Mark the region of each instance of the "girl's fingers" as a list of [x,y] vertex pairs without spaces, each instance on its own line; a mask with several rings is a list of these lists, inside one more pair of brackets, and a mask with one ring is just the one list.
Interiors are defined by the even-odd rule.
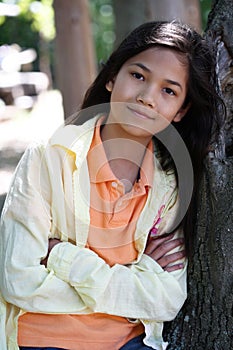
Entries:
[[[169,267],[169,265],[174,263],[184,258],[186,254],[184,249],[181,251],[175,253],[169,254],[157,260],[156,260],[159,265],[163,268]],[[180,265],[178,264],[173,264],[176,265]]]
[[47,267],[47,263],[50,252],[55,245],[61,243],[61,241],[59,239],[55,238],[50,238],[48,242],[48,253],[46,257],[47,258],[44,258],[41,262],[41,264],[45,266],[46,267]]
[[182,238],[173,239],[174,235],[175,234],[171,234],[165,237],[148,238],[147,246],[145,250],[145,254],[149,255],[152,259],[156,261],[165,271],[171,272],[183,268],[183,264],[177,262],[182,259],[187,255],[184,249],[174,253],[171,253],[174,249],[179,247],[181,248],[184,244],[184,239]]
[[180,264],[176,264],[171,266],[165,267],[164,270],[168,272],[172,272],[180,269],[183,269],[184,266],[181,262]]
[[48,251],[50,252],[55,245],[61,243],[61,240],[60,240],[56,238],[50,238],[49,241],[49,247]]
[[149,237],[149,239],[148,239],[145,251],[146,254],[149,254],[153,252],[153,251],[164,243],[170,240],[174,237],[174,234],[170,234],[166,236],[153,238],[154,237]]
[[155,240],[150,241],[148,245],[146,251],[145,249],[145,254],[150,255],[153,259],[157,261],[158,260],[171,251],[175,248],[176,248],[183,245],[184,244],[184,240],[182,238],[179,238],[175,239],[167,241],[163,241],[162,243],[158,244],[159,243]]

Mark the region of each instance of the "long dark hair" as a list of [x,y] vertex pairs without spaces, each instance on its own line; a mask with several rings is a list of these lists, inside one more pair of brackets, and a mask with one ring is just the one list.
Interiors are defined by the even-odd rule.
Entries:
[[[219,124],[219,106],[224,105],[221,99],[218,95],[215,88],[215,62],[213,53],[209,44],[205,39],[189,26],[176,21],[168,22],[149,22],[140,26],[130,33],[120,45],[112,54],[102,68],[96,79],[87,91],[81,107],[82,110],[92,106],[109,103],[111,94],[106,88],[106,83],[113,79],[127,60],[145,50],[155,46],[161,46],[169,48],[178,52],[181,60],[188,65],[189,77],[187,94],[185,104],[190,104],[189,110],[179,123],[174,123],[174,125],[184,141],[189,151],[192,161],[194,173],[194,197],[201,177],[203,165],[203,160],[208,151],[214,124],[217,128]],[[157,140],[164,168],[174,165],[165,147]],[[183,222],[187,238],[192,227],[193,210],[190,209]],[[193,197],[191,204],[191,208],[195,202]]]

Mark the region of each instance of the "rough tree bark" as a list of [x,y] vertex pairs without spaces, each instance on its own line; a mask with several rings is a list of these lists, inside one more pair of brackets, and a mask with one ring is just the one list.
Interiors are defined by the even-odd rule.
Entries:
[[218,88],[221,92],[227,108],[227,115],[218,136],[218,142],[208,156],[205,163],[205,174],[201,188],[193,254],[190,259],[188,274],[188,298],[180,313],[174,321],[166,325],[164,335],[170,344],[168,350],[229,350],[233,349],[233,253],[233,206],[232,202],[233,194],[233,83],[233,2],[226,0],[215,0],[209,18],[206,37],[214,43],[216,54],[216,68],[219,84]]
[[68,117],[79,109],[78,108],[82,101],[84,93],[96,76],[96,68],[93,39],[92,36],[90,19],[89,15],[88,0],[71,0],[67,1],[59,0],[54,0],[56,32],[56,60],[57,76],[56,74],[58,88],[62,91],[65,117]]

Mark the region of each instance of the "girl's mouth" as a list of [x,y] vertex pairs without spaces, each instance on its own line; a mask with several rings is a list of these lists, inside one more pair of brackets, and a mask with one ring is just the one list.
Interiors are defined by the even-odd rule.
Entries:
[[144,109],[136,107],[128,106],[127,107],[133,114],[142,119],[146,119],[153,120],[155,119],[155,114],[150,112],[150,113],[145,111],[145,107]]

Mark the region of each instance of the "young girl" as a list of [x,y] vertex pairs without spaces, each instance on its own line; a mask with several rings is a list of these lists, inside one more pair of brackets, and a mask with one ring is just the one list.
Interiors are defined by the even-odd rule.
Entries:
[[[162,338],[163,322],[174,319],[186,299],[186,271],[187,263],[183,246],[183,228],[187,239],[190,235],[192,227],[188,225],[191,211],[184,217],[192,189],[192,171],[186,152],[186,146],[191,156],[194,173],[194,190],[200,177],[203,158],[206,153],[210,138],[213,119],[216,115],[218,98],[211,83],[213,76],[213,62],[210,50],[203,38],[190,28],[179,23],[154,22],[145,24],[134,30],[111,56],[87,92],[81,109],[80,118],[58,130],[47,145],[36,145],[26,151],[18,167],[4,207],[1,224],[0,253],[1,328],[0,345],[1,350],[26,349],[102,349],[166,349],[166,344]],[[187,180],[183,194],[177,189],[183,185],[180,167],[183,163]]]

